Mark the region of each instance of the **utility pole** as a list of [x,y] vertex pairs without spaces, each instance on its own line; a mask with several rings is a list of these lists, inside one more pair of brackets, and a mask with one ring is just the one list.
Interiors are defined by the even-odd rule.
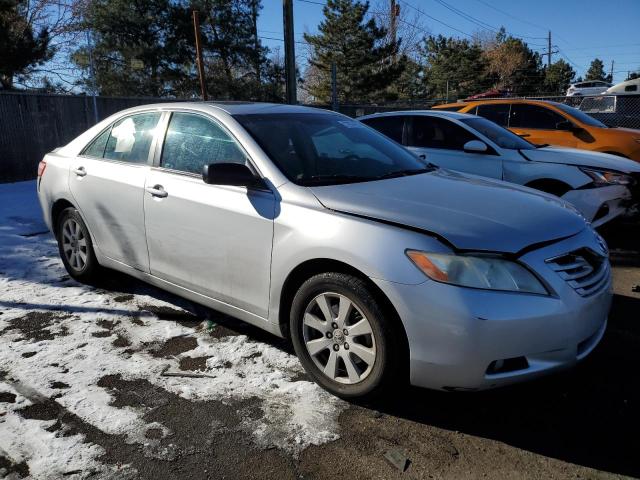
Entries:
[[610,78],[610,82],[613,83],[613,79],[614,65],[614,60],[612,60],[611,63],[610,75],[609,76]]
[[331,84],[332,106],[332,110],[337,111],[339,108],[338,104],[337,87],[337,67],[335,61],[331,63]]
[[293,0],[283,0],[283,17],[285,52],[285,65],[286,87],[286,99],[288,104],[297,104],[296,85],[295,48],[295,43],[293,17]]
[[396,0],[390,0],[390,26],[389,31],[392,43],[395,43],[397,39],[397,20],[399,16],[400,6],[396,2]]
[[552,54],[560,52],[557,50],[552,50],[552,43],[551,32],[549,29],[548,34],[548,42],[547,53],[542,54],[542,56],[547,56],[547,67],[548,69],[551,65],[552,61]]
[[196,55],[196,59],[198,70],[201,90],[201,94],[202,100],[207,101],[208,97],[205,84],[204,71],[204,67],[202,58],[202,54],[200,42],[200,31],[199,16],[198,11],[194,9],[192,13],[193,15],[194,33],[195,37]]
[[94,48],[90,30],[87,30],[87,41],[89,61],[89,70],[91,78],[91,88],[92,100],[94,116],[94,121],[97,125],[99,118],[96,94],[97,96],[97,84],[95,74],[95,66],[93,54],[93,48]]

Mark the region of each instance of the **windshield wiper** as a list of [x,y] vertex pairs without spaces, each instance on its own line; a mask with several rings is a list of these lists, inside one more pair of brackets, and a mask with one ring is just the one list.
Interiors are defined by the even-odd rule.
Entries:
[[410,169],[401,170],[392,172],[382,175],[374,177],[376,180],[400,177],[414,175],[429,172],[437,168],[438,168],[435,164],[429,163],[426,168]]
[[301,179],[301,182],[306,185],[312,184],[333,183],[345,183],[365,181],[371,180],[377,177],[368,177],[356,175],[342,174],[327,174],[323,175],[314,175]]

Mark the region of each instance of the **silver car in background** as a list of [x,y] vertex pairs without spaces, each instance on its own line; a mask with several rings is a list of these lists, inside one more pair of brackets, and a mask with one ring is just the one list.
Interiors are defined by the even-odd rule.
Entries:
[[329,391],[346,398],[378,395],[407,377],[413,385],[446,390],[477,390],[509,384],[573,365],[591,352],[604,334],[611,299],[608,254],[604,242],[570,205],[549,195],[501,182],[435,168],[379,133],[343,115],[305,107],[262,104],[171,103],[139,107],[115,114],[44,158],[39,168],[38,193],[45,220],[58,240],[61,258],[73,278],[90,283],[101,277],[103,267],[118,270],[292,340],[301,362],[312,378]]
[[577,208],[594,227],[598,227],[622,215],[630,214],[640,199],[634,197],[632,192],[637,191],[640,178],[640,163],[605,153],[544,145],[535,145],[490,120],[469,114],[437,110],[387,112],[360,117],[359,120],[404,145],[416,154],[441,167],[463,172],[512,182],[559,196]]

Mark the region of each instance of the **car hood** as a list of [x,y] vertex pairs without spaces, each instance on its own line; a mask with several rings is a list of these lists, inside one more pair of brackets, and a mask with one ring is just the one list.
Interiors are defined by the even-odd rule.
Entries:
[[640,172],[640,163],[614,155],[598,152],[570,148],[554,147],[544,147],[533,150],[520,150],[521,154],[531,161],[551,163],[566,164],[611,170],[627,173]]
[[313,193],[325,207],[333,210],[397,224],[425,231],[443,238],[458,249],[515,253],[531,245],[568,237],[580,232],[587,224],[572,206],[556,197],[515,185],[442,169],[437,169],[430,173],[377,181],[316,187],[310,187]]

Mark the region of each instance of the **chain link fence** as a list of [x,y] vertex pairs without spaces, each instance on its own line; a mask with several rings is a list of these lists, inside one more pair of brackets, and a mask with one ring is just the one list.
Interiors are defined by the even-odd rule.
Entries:
[[[67,95],[2,92],[0,96],[0,183],[31,179],[35,177],[38,163],[47,152],[65,144],[99,121],[120,110],[139,105],[178,100],[174,99],[139,97],[94,97],[82,95]],[[640,95],[613,96],[557,97],[527,97],[533,99],[556,101],[578,108],[609,126],[640,129]],[[444,100],[426,100],[357,105],[339,105],[338,111],[352,117],[356,117],[372,113],[399,110],[409,110],[428,109],[435,105],[444,103]],[[331,105],[312,105],[316,107],[330,109]]]

